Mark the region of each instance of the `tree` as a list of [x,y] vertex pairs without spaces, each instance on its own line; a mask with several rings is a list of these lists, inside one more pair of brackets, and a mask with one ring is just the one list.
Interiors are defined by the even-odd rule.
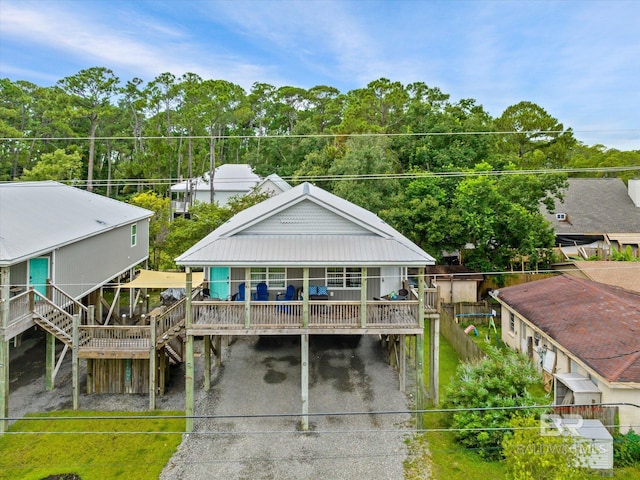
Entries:
[[112,96],[117,92],[119,80],[110,69],[102,67],[93,67],[79,72],[75,76],[66,77],[58,82],[58,86],[70,96],[69,114],[72,118],[85,119],[89,120],[89,145],[87,179],[87,190],[92,192],[96,133],[101,117],[110,106],[109,102]]
[[535,168],[555,168],[564,167],[568,161],[570,150],[576,143],[571,129],[565,130],[563,124],[549,114],[541,107],[531,102],[523,101],[515,105],[509,106],[497,120],[496,125],[499,132],[506,132],[500,145],[503,152],[516,155],[517,166],[526,169]]
[[488,352],[488,356],[474,364],[464,363],[459,365],[456,374],[447,391],[445,407],[458,410],[452,414],[451,426],[455,431],[456,440],[467,448],[475,450],[480,456],[489,459],[497,459],[501,457],[502,440],[512,418],[518,411],[526,416],[535,414],[531,409],[515,409],[514,407],[534,406],[535,400],[527,389],[533,385],[541,383],[541,377],[527,357],[509,349],[501,350],[494,349]]
[[21,180],[26,181],[58,180],[77,181],[80,179],[82,172],[82,160],[79,152],[75,152],[68,154],[63,149],[57,149],[54,153],[42,155],[41,160],[30,169],[25,168]]
[[585,458],[589,456],[588,445],[576,442],[574,438],[569,435],[540,435],[540,420],[534,416],[515,415],[508,424],[513,430],[504,436],[502,443],[503,453],[508,474],[507,478],[515,480],[574,479],[589,478],[581,466]]
[[154,212],[154,216],[150,218],[149,231],[150,247],[151,251],[150,267],[157,270],[162,262],[161,257],[165,239],[169,231],[170,199],[161,196],[154,192],[144,192],[136,195],[131,198],[130,203]]

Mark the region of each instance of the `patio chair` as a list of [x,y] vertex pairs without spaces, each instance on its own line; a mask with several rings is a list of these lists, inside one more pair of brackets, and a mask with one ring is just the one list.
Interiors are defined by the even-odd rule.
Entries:
[[269,300],[269,296],[268,287],[266,283],[262,282],[259,282],[256,287],[256,291],[252,296],[253,300],[260,301],[267,301]]
[[[280,293],[276,295],[276,300],[286,302],[295,300],[296,291],[294,285],[288,285],[285,294]],[[276,311],[290,313],[290,309],[289,305],[279,305],[276,307]]]
[[241,283],[238,287],[238,291],[236,295],[235,293],[235,300],[238,301],[245,301],[245,283]]

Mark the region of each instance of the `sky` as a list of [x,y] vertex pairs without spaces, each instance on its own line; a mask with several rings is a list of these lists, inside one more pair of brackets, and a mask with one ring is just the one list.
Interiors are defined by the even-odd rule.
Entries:
[[626,150],[640,149],[640,0],[535,0],[403,0],[387,1],[365,0],[237,0],[136,0],[0,0],[0,78],[29,81],[41,86],[52,86],[59,80],[90,67],[108,67],[123,83],[137,76],[146,82],[167,71],[178,76],[190,71],[206,79],[222,79],[241,85],[248,93],[255,82],[308,88],[327,84],[345,93],[383,77],[405,84],[419,81],[448,93],[452,102],[472,98],[495,118],[509,106],[525,100],[536,103],[573,132],[582,143]]

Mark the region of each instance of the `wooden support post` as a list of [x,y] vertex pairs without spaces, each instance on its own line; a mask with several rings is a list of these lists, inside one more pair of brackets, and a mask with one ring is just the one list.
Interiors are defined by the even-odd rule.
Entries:
[[149,410],[155,410],[156,406],[156,389],[157,367],[156,362],[158,354],[156,348],[157,326],[155,317],[151,317],[149,325],[150,329],[149,361]]
[[[8,429],[9,403],[9,393],[10,383],[9,379],[10,345],[8,340],[2,334],[0,337],[0,433],[4,433]],[[10,321],[10,310],[9,306],[10,292],[10,267],[0,267],[0,326],[4,332]]]
[[399,387],[400,391],[404,393],[406,390],[406,356],[405,349],[406,335],[400,335],[399,338]]
[[[86,394],[88,395],[94,393],[94,384],[93,369],[94,359],[86,359]],[[88,325],[96,325],[96,308],[93,304],[88,307],[88,316],[87,321]],[[101,288],[99,294],[101,296]]]
[[55,348],[55,341],[56,339],[54,335],[48,332],[46,334],[45,361],[45,389],[49,391],[53,390],[54,386],[55,371],[55,357],[56,353]]
[[245,328],[248,329],[250,328],[251,313],[250,309],[251,301],[251,270],[248,266],[245,270],[245,299],[244,303],[245,311]]
[[361,286],[360,290],[361,294],[361,309],[360,307],[361,313],[361,327],[364,329],[367,325],[367,267],[362,267],[361,276]]
[[214,365],[219,368],[222,364],[221,360],[222,360],[222,335],[218,335],[214,337],[214,349],[216,353],[215,361]]
[[78,314],[73,315],[72,332],[72,387],[73,407],[74,411],[79,409],[79,364],[78,366],[79,359],[78,355],[79,347],[79,328],[80,318]]
[[204,342],[204,390],[208,392],[211,386],[211,336],[205,334],[203,344]]
[[309,384],[309,335],[304,333],[301,337],[301,390],[302,408],[301,429],[304,431],[308,431],[309,427],[309,418],[308,420],[309,406],[308,392]]
[[303,267],[303,324],[303,328],[308,328],[309,322],[309,293],[308,295],[309,287],[309,267]]
[[424,358],[424,348],[423,350],[424,335],[420,334],[416,336],[415,368],[416,380],[416,386],[415,405],[417,413],[416,422],[418,429],[422,429],[424,426],[422,409],[424,408],[424,374],[423,370]]
[[194,376],[195,369],[194,362],[194,337],[190,332],[192,328],[192,272],[190,267],[186,267],[186,304],[185,308],[186,314],[185,322],[187,338],[186,347],[185,384],[185,405],[186,427],[186,432],[190,434],[193,430],[194,402],[194,389],[195,385]]
[[430,361],[429,372],[429,395],[431,406],[436,407],[439,403],[439,329],[439,316],[434,316],[432,315],[430,319],[430,338],[429,357]]

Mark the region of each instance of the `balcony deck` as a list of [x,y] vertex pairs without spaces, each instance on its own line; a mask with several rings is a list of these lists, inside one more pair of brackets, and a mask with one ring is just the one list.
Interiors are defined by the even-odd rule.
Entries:
[[193,320],[192,327],[187,333],[195,336],[220,334],[235,335],[280,335],[319,334],[365,334],[378,333],[417,334],[422,333],[418,315],[419,301],[380,301],[367,301],[363,314],[361,301],[308,301],[308,323],[305,324],[304,301],[281,302],[277,301],[251,302],[247,311],[247,305],[243,302],[215,301],[192,301]]

